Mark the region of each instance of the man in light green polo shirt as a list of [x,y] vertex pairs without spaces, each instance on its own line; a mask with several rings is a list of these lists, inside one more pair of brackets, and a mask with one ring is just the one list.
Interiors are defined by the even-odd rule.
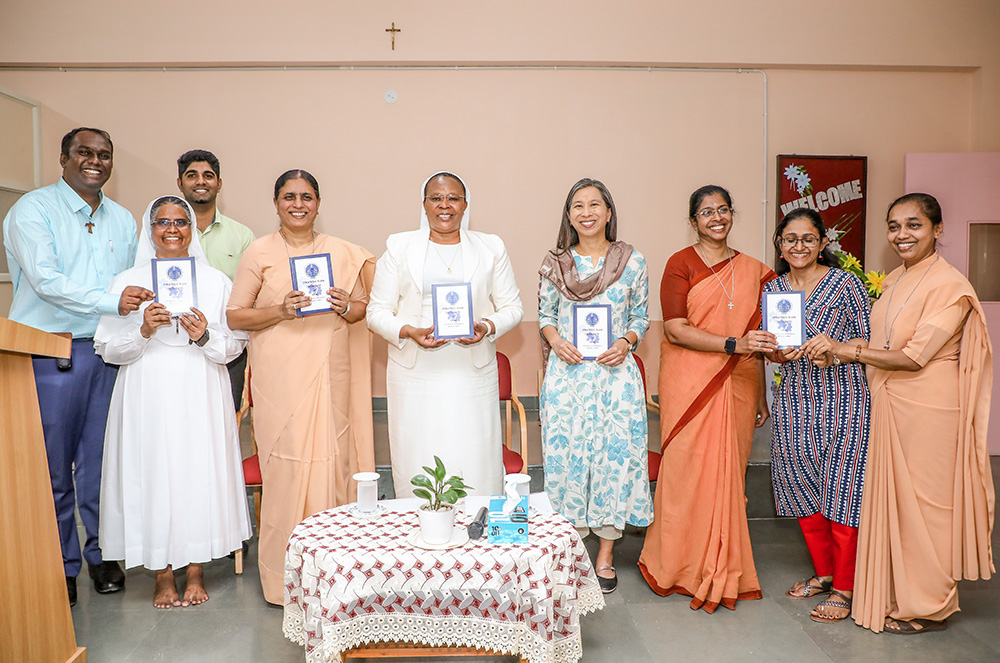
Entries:
[[[219,160],[211,151],[197,149],[186,152],[178,158],[178,187],[196,215],[200,243],[211,265],[226,274],[230,279],[234,279],[240,257],[256,236],[248,227],[220,213],[217,207],[217,197],[222,185]],[[227,365],[230,374],[234,404],[238,412],[241,406],[247,357],[247,350]]]

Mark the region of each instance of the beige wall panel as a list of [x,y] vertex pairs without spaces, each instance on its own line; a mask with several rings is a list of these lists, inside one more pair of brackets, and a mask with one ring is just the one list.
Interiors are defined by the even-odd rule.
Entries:
[[904,192],[904,155],[908,152],[941,152],[970,150],[970,108],[972,101],[972,75],[960,73],[897,72],[818,72],[802,70],[780,70],[769,73],[770,108],[769,117],[770,134],[769,149],[772,167],[769,173],[769,222],[773,230],[775,189],[775,159],[778,154],[861,155],[868,157],[867,231],[866,268],[890,270],[898,266],[898,259],[886,243],[884,229],[885,212],[889,203]]
[[[92,124],[110,130],[115,142],[115,171],[105,192],[138,214],[152,197],[175,189],[177,155],[193,146],[210,148],[222,158],[222,209],[263,235],[277,227],[272,199],[274,179],[285,169],[302,166],[320,180],[322,198],[320,228],[381,253],[388,234],[418,226],[421,184],[428,174],[450,168],[464,177],[470,186],[472,228],[500,234],[507,242],[530,319],[535,319],[536,270],[545,251],[554,244],[563,201],[571,184],[584,175],[604,179],[617,199],[622,237],[645,252],[654,272],[691,239],[684,219],[689,192],[712,180],[730,187],[743,207],[743,220],[734,236],[735,246],[758,255],[762,249],[764,165],[762,77],[754,74],[536,71],[448,72],[0,73],[0,81],[21,86],[44,99],[44,180],[58,178],[58,138],[73,125]],[[99,86],[107,101],[98,107],[87,101],[86,90]],[[391,87],[400,94],[396,104],[386,104],[382,94]],[[192,96],[213,100],[197,110],[189,104]],[[720,95],[734,95],[741,103],[718,103]]]
[[[223,158],[222,209],[262,233],[276,227],[270,189],[277,174],[289,166],[311,169],[322,181],[321,227],[380,253],[386,235],[417,224],[420,182],[433,169],[451,167],[467,178],[473,193],[473,228],[498,232],[508,243],[530,320],[501,342],[520,371],[522,392],[534,393],[538,354],[534,306],[537,264],[555,236],[560,205],[571,182],[585,174],[605,179],[621,211],[621,235],[645,253],[650,264],[652,316],[659,318],[658,283],[667,256],[693,239],[683,220],[688,192],[709,180],[732,188],[740,212],[732,243],[758,258],[774,218],[774,158],[778,153],[861,154],[869,156],[868,251],[871,268],[895,264],[878,229],[885,206],[903,187],[904,153],[1000,149],[1000,3],[993,0],[815,0],[709,0],[697,3],[668,1],[456,3],[452,0],[358,2],[342,0],[302,0],[292,11],[253,8],[240,0],[222,0],[197,6],[198,30],[191,30],[191,8],[116,0],[101,2],[100,38],[80,39],[79,27],[93,21],[93,7],[64,0],[0,2],[0,68],[9,63],[269,63],[659,63],[768,69],[768,139],[766,155],[762,143],[762,88],[758,74],[571,72],[336,72],[52,73],[0,71],[0,86],[42,101],[44,182],[58,178],[58,142],[65,130],[84,124],[108,128],[116,141],[116,171],[107,192],[138,213],[152,196],[174,189],[173,159],[184,149],[204,145]],[[656,378],[655,340],[642,349],[653,386]],[[392,51],[385,30],[393,20],[402,30]],[[0,310],[9,306],[9,285],[0,284]],[[400,93],[395,106],[381,100],[387,88]],[[385,393],[378,369],[376,394]]]
[[34,135],[33,106],[25,102],[7,95],[0,91],[0,183],[7,186],[14,186],[29,190],[34,188]]
[[[806,64],[930,66],[980,66],[983,49],[998,50],[995,36],[1000,6],[995,0],[817,0],[704,0],[699,2],[634,0],[572,0],[484,2],[385,0],[376,3],[351,0],[302,0],[289,7],[224,0],[208,3],[138,3],[131,0],[103,0],[99,5],[100,39],[81,39],[80,28],[95,21],[95,6],[70,0],[11,0],[0,5],[0,62],[73,62],[452,61],[539,61]],[[394,51],[385,30],[393,20],[400,29]]]
[[[323,196],[320,228],[382,253],[386,235],[417,226],[421,183],[432,171],[450,167],[466,178],[472,192],[472,228],[499,233],[507,243],[526,307],[524,330],[504,343],[522,376],[530,375],[539,363],[536,303],[537,265],[555,239],[562,202],[570,185],[582,175],[603,178],[615,196],[620,218],[620,236],[646,254],[650,270],[650,316],[659,319],[658,284],[667,257],[695,239],[685,222],[687,196],[696,187],[712,181],[731,188],[739,213],[732,245],[769,262],[762,245],[774,224],[774,159],[778,153],[863,154],[869,157],[869,228],[876,228],[885,205],[902,190],[904,153],[970,150],[971,73],[817,71],[787,69],[768,72],[769,146],[764,158],[762,77],[754,73],[570,71],[182,72],[0,72],[0,85],[42,101],[44,182],[58,178],[59,140],[64,132],[83,123],[108,128],[116,143],[115,173],[106,191],[138,214],[152,197],[175,190],[175,156],[194,146],[215,150],[223,162],[222,210],[263,234],[277,227],[271,198],[274,178],[286,168],[304,167],[319,177]],[[894,264],[877,229],[869,235],[870,265],[885,268]],[[400,95],[395,105],[383,101],[388,88]],[[657,363],[644,354],[654,386]],[[376,369],[376,394],[383,394],[383,375]],[[768,211],[763,211],[765,173]],[[521,384],[534,392],[534,379]],[[101,89],[98,103],[89,94]]]
[[[518,62],[663,63],[700,66],[843,68],[963,68],[976,74],[970,125],[972,149],[1000,151],[1000,38],[1000,3],[995,0],[818,0],[706,0],[699,2],[631,0],[610,3],[599,0],[564,0],[461,3],[450,0],[359,2],[352,0],[301,0],[290,10],[233,0],[192,5],[102,0],[97,39],[81,39],[80,29],[94,21],[94,6],[66,0],[14,0],[0,3],[0,65],[23,63],[70,65],[77,63],[303,63],[473,63]],[[402,30],[392,51],[386,29],[392,21]]]

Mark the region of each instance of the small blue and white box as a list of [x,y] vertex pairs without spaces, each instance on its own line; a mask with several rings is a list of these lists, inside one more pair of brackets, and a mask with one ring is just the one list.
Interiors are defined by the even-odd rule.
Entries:
[[505,496],[493,496],[490,500],[487,531],[487,538],[490,543],[509,544],[528,544],[528,496],[521,496],[515,501],[511,499],[512,507],[504,508],[509,499]]

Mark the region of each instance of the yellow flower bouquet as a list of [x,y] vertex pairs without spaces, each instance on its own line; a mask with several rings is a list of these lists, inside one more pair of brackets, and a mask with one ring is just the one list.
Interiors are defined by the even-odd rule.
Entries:
[[840,268],[854,275],[860,279],[865,286],[869,295],[872,300],[878,299],[882,293],[882,285],[886,276],[885,272],[873,270],[865,272],[861,263],[854,255],[848,252],[840,251],[834,251],[838,260]]

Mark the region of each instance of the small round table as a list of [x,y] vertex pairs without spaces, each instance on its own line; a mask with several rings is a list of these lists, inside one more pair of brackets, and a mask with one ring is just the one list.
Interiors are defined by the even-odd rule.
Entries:
[[373,518],[353,517],[345,506],[317,513],[296,526],[286,550],[283,631],[290,640],[304,646],[308,663],[339,661],[343,653],[364,644],[384,642],[409,642],[432,646],[472,647],[496,653],[517,655],[531,663],[576,663],[582,656],[579,616],[603,608],[604,600],[587,552],[574,526],[563,517],[552,512],[531,517],[528,545],[493,545],[483,538],[452,549],[431,551],[415,547],[411,541],[418,528],[416,511],[387,511]]

